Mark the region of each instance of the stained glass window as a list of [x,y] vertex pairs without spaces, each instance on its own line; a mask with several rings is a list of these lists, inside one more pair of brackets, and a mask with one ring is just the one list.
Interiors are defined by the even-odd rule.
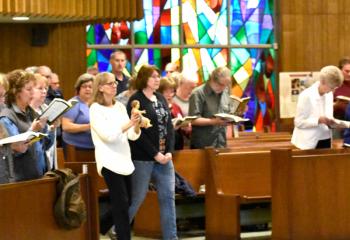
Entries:
[[275,42],[274,31],[274,0],[222,0],[218,1],[210,0],[143,0],[144,18],[139,21],[99,24],[87,26],[87,64],[98,66],[100,71],[110,71],[109,56],[116,48],[125,51],[128,57],[127,72],[130,74],[136,71],[145,63],[154,64],[162,70],[168,62],[175,62],[182,67],[182,70],[196,72],[200,84],[208,80],[211,70],[219,66],[229,66],[232,72],[233,82],[232,93],[238,96],[250,96],[251,98],[246,116],[252,120],[256,130],[262,130],[266,125],[274,129],[275,113],[276,84],[274,64],[275,60],[275,51],[273,47]]

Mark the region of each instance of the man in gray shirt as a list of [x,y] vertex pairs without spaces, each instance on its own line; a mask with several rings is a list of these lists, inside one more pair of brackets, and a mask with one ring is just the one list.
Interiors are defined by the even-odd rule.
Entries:
[[194,89],[190,98],[189,109],[189,116],[200,116],[196,119],[192,123],[191,148],[203,148],[207,146],[211,146],[218,148],[226,147],[226,129],[227,121],[220,118],[215,117],[214,114],[221,113],[230,113],[231,105],[229,88],[231,85],[231,75],[230,70],[226,67],[219,67],[212,72],[209,80],[204,84]]

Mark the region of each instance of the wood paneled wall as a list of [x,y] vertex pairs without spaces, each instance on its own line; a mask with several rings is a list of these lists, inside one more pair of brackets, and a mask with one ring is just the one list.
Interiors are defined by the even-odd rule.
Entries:
[[106,21],[129,20],[133,20],[142,18],[143,14],[142,6],[143,0],[0,0],[0,14],[15,15],[21,15],[43,17],[53,17],[68,21]]
[[47,46],[37,47],[31,46],[31,30],[34,25],[30,24],[0,24],[0,44],[1,48],[0,53],[0,72],[7,72],[17,68],[24,68],[31,66],[48,65],[55,72],[59,75],[61,82],[61,86],[64,92],[66,98],[73,96],[74,92],[73,86],[78,76],[86,71],[86,41],[85,24],[76,24],[51,24],[47,25],[49,32],[49,40]]
[[322,67],[330,64],[337,65],[340,58],[344,56],[350,56],[350,0],[284,0],[280,1],[276,0],[279,4],[279,12],[277,16],[280,23],[279,39],[280,37],[279,54],[279,71],[317,71]]
[[[278,62],[278,71],[319,71],[324,65],[338,65],[338,60],[344,56],[350,56],[350,0],[276,0],[277,5],[277,17],[278,25],[277,38],[279,39]],[[281,119],[278,125],[280,130],[288,131],[293,129],[293,119]]]

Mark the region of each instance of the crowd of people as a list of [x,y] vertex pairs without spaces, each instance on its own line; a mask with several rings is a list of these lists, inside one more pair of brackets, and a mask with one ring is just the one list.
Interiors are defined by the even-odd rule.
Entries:
[[[100,72],[94,67],[89,67],[86,72],[79,76],[74,86],[76,95],[71,99],[77,102],[74,106],[55,122],[48,124],[47,118],[39,117],[54,98],[65,98],[60,88],[59,75],[55,73],[47,66],[29,67],[24,70],[18,69],[5,74],[0,74],[0,139],[30,131],[45,133],[45,137],[34,143],[23,141],[1,146],[0,183],[13,182],[40,178],[48,171],[57,168],[56,148],[71,146],[83,151],[94,150],[98,173],[104,178],[109,190],[114,229],[119,239],[130,239],[131,234],[130,225],[145,197],[151,181],[158,193],[163,239],[177,239],[175,201],[175,173],[172,157],[173,150],[180,150],[187,146],[191,148],[204,148],[208,146],[219,148],[226,147],[226,131],[229,120],[213,116],[218,113],[232,113],[232,104],[230,98],[232,79],[231,70],[226,67],[217,67],[204,84],[197,86],[197,74],[186,71],[180,72],[179,66],[174,63],[166,64],[164,77],[159,69],[152,65],[143,65],[135,75],[128,77],[124,72],[127,61],[125,52],[118,50],[110,55],[111,72]],[[350,93],[347,89],[350,81],[350,59],[343,59],[340,65],[340,69],[334,66],[327,66],[321,69],[319,80],[299,95],[292,142],[297,148],[306,149],[330,147],[332,135],[330,126],[334,124],[333,105],[338,118],[350,120],[350,104],[340,109],[334,97]],[[172,119],[195,116],[193,121],[184,126],[174,126]],[[140,123],[146,119],[150,122],[146,128]],[[136,112],[134,107],[136,101],[138,108]],[[345,135],[350,135],[347,129]]]

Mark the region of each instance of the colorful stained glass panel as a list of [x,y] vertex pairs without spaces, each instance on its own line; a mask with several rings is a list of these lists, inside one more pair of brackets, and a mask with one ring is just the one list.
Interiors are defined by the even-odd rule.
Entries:
[[274,28],[273,17],[273,0],[231,0],[231,11],[230,13],[232,21],[231,22],[231,30],[230,32],[231,44],[270,44],[274,43],[274,36],[273,32]]
[[227,44],[227,0],[219,1],[211,1],[199,0],[195,1],[191,0],[182,0],[182,16],[184,36],[184,42],[187,44]]
[[179,44],[179,27],[180,23],[179,18],[179,4],[177,0],[161,0],[163,1],[155,0],[151,1],[146,0],[143,2],[144,14],[144,19],[134,22],[134,34],[135,44]]

